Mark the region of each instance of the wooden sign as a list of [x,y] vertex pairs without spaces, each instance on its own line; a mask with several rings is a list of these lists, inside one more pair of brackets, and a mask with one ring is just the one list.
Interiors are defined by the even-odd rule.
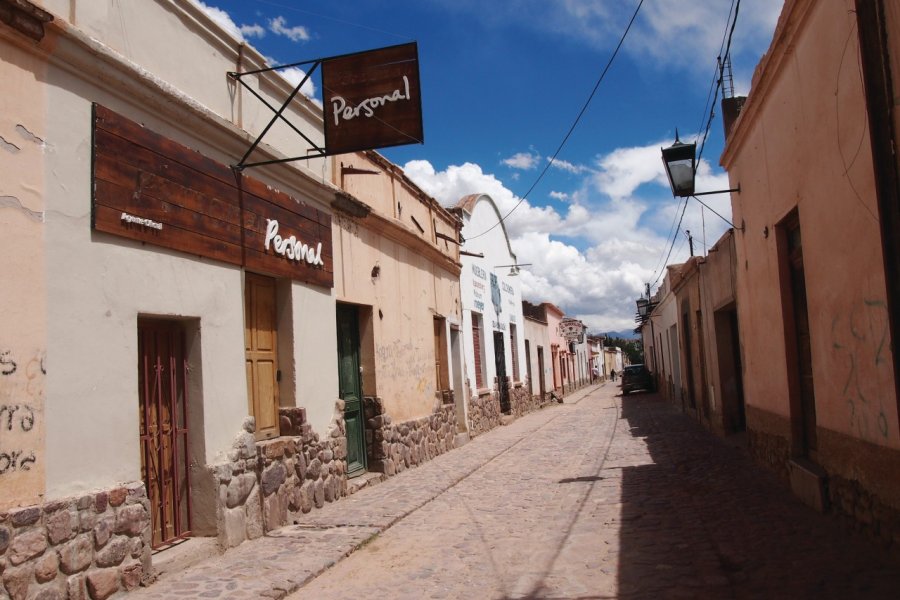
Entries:
[[417,45],[413,42],[381,49],[326,59],[322,63],[325,146],[329,155],[414,143],[424,143]]
[[293,279],[325,287],[333,287],[331,215],[251,178],[234,173],[230,168],[160,135],[102,106],[94,104],[92,226],[95,230],[240,266],[259,272]]

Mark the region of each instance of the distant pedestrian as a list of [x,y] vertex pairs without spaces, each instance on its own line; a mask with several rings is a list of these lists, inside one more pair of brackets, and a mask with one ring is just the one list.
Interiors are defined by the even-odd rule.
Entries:
[[614,381],[616,380],[616,372],[613,368],[610,372],[611,380]]

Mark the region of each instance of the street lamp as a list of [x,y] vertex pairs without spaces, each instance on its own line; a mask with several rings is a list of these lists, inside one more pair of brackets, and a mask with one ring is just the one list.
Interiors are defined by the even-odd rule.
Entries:
[[662,158],[673,195],[678,197],[694,196],[694,184],[696,167],[695,158],[696,143],[685,144],[680,141],[676,130],[676,139],[673,145],[667,148],[661,148]]
[[519,267],[524,266],[531,266],[533,263],[518,263],[510,265],[498,265],[493,268],[501,268],[510,267],[510,271],[508,274],[510,277],[519,275],[520,269]]
[[695,192],[696,161],[695,157],[696,143],[687,144],[680,141],[676,130],[676,139],[673,145],[667,148],[661,148],[662,158],[671,189],[674,197],[684,197],[735,192],[740,192],[740,186],[732,189],[706,192]]
[[647,315],[649,304],[649,300],[645,298],[641,297],[636,301],[638,314],[642,321],[647,317]]

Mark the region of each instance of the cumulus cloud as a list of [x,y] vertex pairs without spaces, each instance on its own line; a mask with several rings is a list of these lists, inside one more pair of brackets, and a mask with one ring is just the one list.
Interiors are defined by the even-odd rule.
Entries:
[[536,167],[541,158],[539,154],[531,152],[519,152],[508,158],[502,160],[501,162],[507,166],[516,169],[528,170],[533,169]]
[[239,27],[240,31],[245,38],[264,38],[266,30],[261,25],[257,24],[250,25],[244,24]]
[[570,194],[563,192],[555,191],[551,191],[549,194],[550,197],[562,202],[566,202],[571,198]]
[[552,165],[554,168],[574,174],[581,174],[590,171],[589,167],[582,165],[577,165],[565,160],[557,158],[553,160]]
[[243,42],[245,38],[240,29],[231,18],[227,12],[219,8],[206,4],[200,0],[193,0],[200,9],[209,17],[230,35],[235,39]]
[[[561,307],[568,315],[581,319],[594,331],[615,331],[633,328],[634,301],[663,268],[662,262],[674,240],[674,246],[668,264],[682,262],[688,257],[685,229],[691,229],[698,255],[717,240],[729,225],[692,199],[677,230],[672,227],[680,218],[683,204],[672,198],[663,172],[658,142],[643,147],[621,148],[597,158],[594,166],[586,170],[580,189],[571,192],[551,191],[550,197],[569,200],[558,210],[550,206],[537,206],[515,195],[494,175],[471,163],[450,166],[439,172],[426,160],[410,161],[402,168],[422,189],[446,206],[455,205],[463,195],[486,192],[495,201],[502,216],[509,214],[504,224],[519,262],[533,264],[521,271],[524,298],[535,302],[550,301]],[[715,173],[704,159],[698,167],[697,188],[702,190],[727,189],[727,176]],[[726,193],[702,199],[715,211],[730,220],[730,197]],[[468,238],[482,232],[465,232]]]
[[[292,85],[296,87],[303,79],[306,76],[306,72],[296,67],[290,67],[285,69],[280,70],[281,75]],[[310,98],[314,98],[316,94],[317,90],[312,78],[308,78],[301,88],[301,93]]]
[[311,38],[308,29],[303,26],[299,26],[287,27],[286,20],[282,15],[269,20],[269,28],[274,34],[284,36],[294,42],[302,42],[307,41]]

